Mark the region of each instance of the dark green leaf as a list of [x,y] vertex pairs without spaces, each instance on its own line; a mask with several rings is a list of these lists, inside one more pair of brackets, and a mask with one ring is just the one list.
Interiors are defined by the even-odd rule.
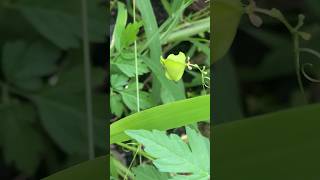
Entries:
[[319,119],[320,115],[320,104],[315,104],[259,116],[223,124],[215,126],[213,130],[214,134],[215,148],[213,152],[214,162],[213,164],[214,168],[213,179],[244,180],[254,179],[265,180],[273,179],[278,180],[288,179],[292,180],[311,179],[320,179],[318,168],[318,164],[320,160],[319,150],[320,151],[319,137],[320,135],[320,123]]
[[1,145],[3,150],[4,156],[5,161],[10,165],[14,165],[20,170],[25,173],[29,175],[33,175],[37,169],[39,165],[42,158],[41,154],[45,152],[45,142],[42,136],[38,130],[33,126],[32,122],[35,122],[36,116],[35,109],[31,105],[27,104],[23,105],[14,103],[9,105],[0,107],[0,114],[1,118],[0,125],[1,132],[0,133],[2,141]]
[[56,63],[60,55],[60,51],[55,47],[40,41],[28,44],[24,42],[18,41],[20,42],[14,42],[8,43],[3,47],[2,60],[2,69],[7,80],[22,88],[27,89],[31,89],[33,90],[38,88],[43,84],[40,78],[53,72],[56,68],[55,62]]
[[213,37],[212,41],[213,43],[212,47],[213,49],[213,59],[211,59],[211,62],[215,62],[221,58],[226,54],[230,47],[235,36],[239,22],[243,13],[242,5],[240,0],[216,0],[212,1],[211,0],[212,6],[213,18],[212,23],[213,31],[212,29]]
[[141,165],[132,169],[134,174],[136,175],[135,180],[168,180],[169,178],[168,174],[159,172],[155,167],[150,165],[144,164]]
[[71,20],[72,22],[72,17],[57,11],[50,10],[31,7],[21,7],[20,10],[29,22],[34,26],[37,31],[56,45],[62,49],[75,48],[79,47],[79,40],[76,35],[72,30],[72,28],[68,28],[70,25]]
[[217,84],[217,86],[213,85],[214,92],[213,95],[214,96],[213,101],[213,105],[215,108],[213,109],[214,119],[215,124],[242,119],[243,115],[240,99],[239,85],[237,83],[237,76],[232,60],[231,56],[225,56],[222,60],[213,65],[213,69],[212,72],[214,72],[213,79],[214,84]]
[[[58,84],[53,87],[47,88],[40,93],[33,96],[32,99],[36,104],[39,112],[42,124],[54,141],[66,152],[70,154],[75,153],[87,153],[87,141],[86,114],[84,83],[82,80],[84,79],[82,71],[84,67],[77,66],[61,74]],[[104,128],[101,128],[105,122],[102,115],[105,111],[103,104],[107,103],[103,95],[93,94],[94,118],[95,143],[98,147],[105,148]]]
[[91,179],[96,180],[102,180],[107,178],[108,164],[109,163],[108,159],[109,157],[104,156],[77,165],[61,171],[43,179],[44,180],[87,180]]

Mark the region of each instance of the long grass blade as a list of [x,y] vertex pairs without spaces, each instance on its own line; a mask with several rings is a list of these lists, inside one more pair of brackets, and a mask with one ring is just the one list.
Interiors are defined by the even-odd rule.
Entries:
[[210,95],[206,95],[188,99],[182,100],[148,109],[132,115],[126,117],[110,125],[110,144],[126,141],[130,139],[124,132],[126,130],[132,130],[141,129],[150,130],[155,129],[162,130],[166,130],[179,127],[201,121],[208,121],[210,118]]

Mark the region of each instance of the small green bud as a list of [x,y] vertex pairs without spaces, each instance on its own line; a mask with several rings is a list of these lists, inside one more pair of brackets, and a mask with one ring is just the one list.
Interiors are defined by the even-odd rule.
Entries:
[[299,32],[299,36],[300,35],[302,39],[307,40],[307,41],[311,39],[311,34],[304,32]]
[[277,8],[272,8],[271,11],[270,10],[272,16],[275,17],[279,18],[283,18],[283,15],[280,10],[276,9]]

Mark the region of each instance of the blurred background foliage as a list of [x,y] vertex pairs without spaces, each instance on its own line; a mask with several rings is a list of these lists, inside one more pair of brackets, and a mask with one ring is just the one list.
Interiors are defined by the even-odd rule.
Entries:
[[[295,65],[293,47],[290,34],[284,26],[278,21],[272,18],[261,15],[264,23],[260,28],[254,27],[250,22],[247,16],[243,16],[235,39],[228,55],[214,65],[213,76],[215,85],[214,88],[215,95],[214,108],[214,120],[216,124],[238,120],[243,118],[277,111],[306,104],[299,89],[297,79],[295,72]],[[281,10],[286,17],[290,20],[291,24],[297,23],[297,15],[301,13],[306,16],[305,24],[302,30],[312,34],[311,40],[307,41],[301,40],[301,47],[305,47],[314,49],[320,51],[320,1],[316,0],[256,0],[257,6],[268,9],[275,8]],[[305,79],[303,81],[307,98],[310,103],[315,103],[320,101],[320,86]],[[315,78],[320,77],[320,60],[311,55],[302,53],[301,59],[301,63],[312,63],[315,67],[306,69],[308,74]]]
[[[38,179],[75,164],[88,158],[87,146],[87,139],[84,73],[83,61],[81,5],[80,1],[70,0],[66,1],[62,0],[51,1],[35,0],[2,0],[0,4],[0,91],[0,180],[13,179]],[[94,131],[96,155],[106,155],[106,135],[105,122],[107,109],[106,105],[108,101],[105,84],[106,78],[104,69],[106,69],[106,33],[107,27],[106,2],[99,0],[89,0],[88,4],[89,18],[89,33],[91,54],[94,119]]]

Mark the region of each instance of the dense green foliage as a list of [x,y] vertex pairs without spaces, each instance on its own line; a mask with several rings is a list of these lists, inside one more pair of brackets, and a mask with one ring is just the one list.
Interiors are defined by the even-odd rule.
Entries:
[[[88,140],[86,126],[85,88],[84,80],[82,44],[83,37],[82,32],[81,5],[76,1],[65,1],[20,0],[16,1],[0,1],[0,47],[1,51],[0,66],[0,91],[2,95],[0,101],[0,132],[1,164],[5,164],[4,171],[8,171],[9,176],[2,178],[28,177],[32,179],[37,179],[79,162],[87,159]],[[95,147],[98,154],[105,154],[105,128],[105,110],[106,96],[102,87],[105,78],[102,66],[92,66],[92,89],[95,89],[93,94]],[[105,14],[105,5],[97,1],[90,1],[88,6],[89,14],[89,31],[90,43],[105,43],[105,27],[107,20]],[[95,57],[94,62],[98,63],[101,59]],[[94,50],[97,46],[92,46]]]
[[[113,115],[110,127],[110,141],[111,152],[110,167],[111,179],[135,179],[139,180],[156,179],[197,179],[202,178],[206,180],[209,176],[209,141],[201,135],[197,123],[201,121],[208,121],[210,117],[210,97],[206,88],[209,82],[205,68],[209,66],[210,58],[208,35],[210,24],[208,16],[209,8],[206,2],[197,14],[193,9],[187,14],[187,10],[196,2],[189,0],[169,1],[165,0],[157,3],[149,1],[131,1],[126,4],[116,0],[111,2],[111,11],[116,12],[115,21],[110,48],[111,78],[111,100],[110,104]],[[194,130],[187,127],[187,135],[189,144],[183,142],[182,138],[183,134],[177,132],[184,130],[185,125],[190,125]],[[180,169],[172,164],[185,162],[190,166]],[[193,160],[197,158],[205,158],[200,168],[196,168],[199,164]],[[130,159],[126,158],[124,149],[131,151]],[[198,144],[205,148],[201,152],[205,157],[199,155]],[[166,130],[177,131],[168,137],[166,135]],[[178,149],[168,148],[175,144],[181,144]],[[185,153],[191,154],[188,160],[183,157]],[[162,145],[157,149],[152,149],[152,145]],[[167,140],[167,144],[160,144],[162,140]],[[169,175],[169,172],[177,174],[175,176]],[[158,11],[165,8],[165,12]],[[145,159],[152,160],[152,164]]]

